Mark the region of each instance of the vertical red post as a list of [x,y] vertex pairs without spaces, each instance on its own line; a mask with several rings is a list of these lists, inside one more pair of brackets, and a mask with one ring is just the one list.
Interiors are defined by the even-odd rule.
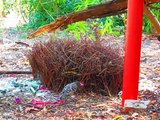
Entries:
[[128,5],[127,18],[127,22],[126,41],[125,50],[124,69],[124,73],[123,84],[122,103],[123,107],[126,99],[135,100],[137,99],[138,93],[139,72],[140,64],[140,58],[141,46],[142,28],[143,12],[144,0],[128,0]]

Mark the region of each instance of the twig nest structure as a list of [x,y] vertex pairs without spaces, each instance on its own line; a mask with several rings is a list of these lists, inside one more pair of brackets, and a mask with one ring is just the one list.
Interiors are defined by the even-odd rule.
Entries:
[[56,92],[60,92],[66,84],[76,81],[80,81],[84,82],[84,90],[88,92],[92,91],[97,93],[101,91],[102,90],[112,94],[117,94],[121,89],[122,84],[123,64],[123,60],[122,51],[118,48],[113,45],[111,46],[107,44],[107,40],[105,43],[104,41],[99,43],[89,40],[82,40],[78,41],[74,40],[53,40],[55,41],[50,40],[50,41],[43,43],[36,43],[33,47],[28,56],[30,64],[31,64],[33,75],[35,76],[39,75],[41,80],[44,85],[50,89],[54,90]]

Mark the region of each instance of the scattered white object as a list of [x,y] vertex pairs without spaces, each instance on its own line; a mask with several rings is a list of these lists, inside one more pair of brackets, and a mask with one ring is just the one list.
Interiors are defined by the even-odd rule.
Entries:
[[135,108],[139,108],[146,109],[148,104],[149,104],[150,101],[148,100],[149,101],[135,100],[125,100],[124,105],[124,107]]
[[21,91],[19,88],[16,88],[12,90],[13,93],[17,93]]
[[136,118],[136,116],[137,118],[139,114],[136,112],[135,111],[132,115],[132,117]]
[[118,94],[118,96],[122,96],[122,92],[121,90]]

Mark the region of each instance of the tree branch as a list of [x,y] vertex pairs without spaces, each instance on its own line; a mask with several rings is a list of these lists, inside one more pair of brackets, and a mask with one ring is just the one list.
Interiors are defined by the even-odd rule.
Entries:
[[160,35],[160,23],[153,13],[148,9],[146,5],[144,5],[144,11],[147,17],[151,22],[157,33],[158,34]]

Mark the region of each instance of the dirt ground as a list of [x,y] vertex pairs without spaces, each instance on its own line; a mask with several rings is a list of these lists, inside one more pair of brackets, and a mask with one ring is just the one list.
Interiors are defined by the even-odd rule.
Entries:
[[[0,120],[54,120],[59,120],[63,119],[68,120],[72,119],[73,120],[119,120],[159,120],[160,116],[160,42],[155,38],[148,37],[147,35],[143,35],[142,49],[141,56],[141,63],[139,87],[139,100],[148,100],[150,101],[146,109],[132,109],[127,113],[123,113],[123,108],[121,105],[121,96],[119,95],[112,97],[100,95],[97,95],[93,93],[89,93],[88,95],[77,96],[76,100],[70,100],[62,104],[42,105],[34,106],[31,101],[35,98],[35,94],[29,93],[24,97],[25,91],[12,92],[14,91],[3,93],[3,85],[10,81],[14,81],[27,80],[25,81],[33,80],[32,74],[23,74],[19,75],[15,74],[2,74],[2,71],[32,71],[27,58],[27,53],[35,42],[44,41],[48,40],[49,36],[47,34],[31,40],[25,38],[29,32],[27,31],[19,31],[14,28],[10,29],[4,29],[0,31],[0,88]],[[117,37],[109,36],[104,39],[112,41],[110,42],[118,42],[122,48],[124,41],[123,42],[124,36]],[[54,97],[52,92],[44,96],[49,99],[48,97]],[[20,101],[17,101],[17,98],[20,98]]]

